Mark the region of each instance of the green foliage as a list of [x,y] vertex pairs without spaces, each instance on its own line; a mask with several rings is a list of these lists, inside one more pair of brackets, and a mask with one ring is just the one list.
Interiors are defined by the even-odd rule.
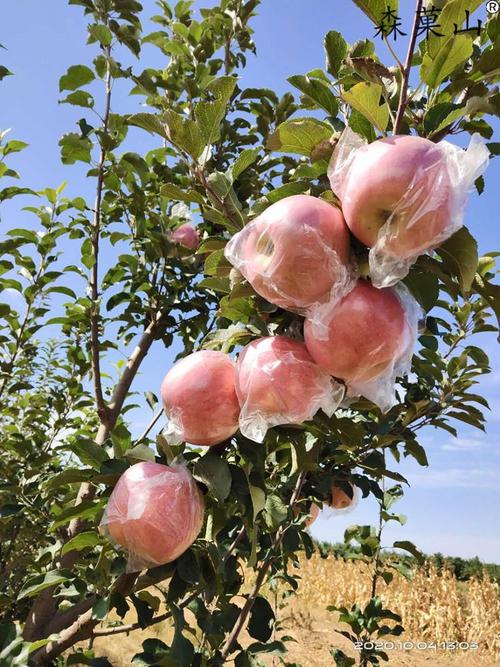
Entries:
[[[149,638],[133,664],[220,665],[232,655],[237,665],[255,665],[266,652],[284,661],[286,638],[279,638],[279,614],[264,596],[243,589],[242,563],[293,595],[299,583],[287,574],[301,552],[309,556],[315,548],[303,525],[311,502],[326,502],[333,482],[356,485],[365,497],[373,494],[380,506],[380,526],[351,526],[346,532],[343,555],[374,563],[373,595],[366,608],[338,609],[354,640],[401,634],[400,619],[375,595],[378,578],[390,582],[394,569],[408,576],[421,554],[410,541],[394,542],[398,557],[386,558],[380,536],[386,521],[404,522],[407,518],[392,511],[407,480],[386,464],[386,450],[397,465],[403,455],[428,466],[418,431],[428,425],[456,434],[457,422],[484,429],[486,401],[477,391],[478,378],[489,371],[489,357],[469,337],[498,330],[491,315],[500,316],[500,287],[495,284],[495,254],[478,258],[476,242],[465,228],[415,264],[405,282],[426,312],[410,377],[398,379],[399,402],[386,414],[364,399],[328,417],[320,412],[307,424],[272,429],[261,447],[238,434],[223,446],[207,450],[168,445],[161,434],[155,440],[149,431],[134,440],[129,410],[157,406],[154,386],[143,401],[132,384],[143,359],[175,344],[180,357],[202,347],[232,352],[256,337],[300,331],[303,319],[268,304],[232,271],[222,251],[232,235],[272,203],[300,191],[333,200],[325,173],[334,145],[346,124],[369,140],[394,129],[401,93],[401,71],[380,62],[369,39],[350,45],[334,30],[325,36],[326,67],[289,78],[296,91],[280,96],[268,89],[245,88],[240,71],[255,48],[250,23],[259,0],[224,0],[197,13],[190,2],[159,2],[154,33],[142,34],[142,6],[134,0],[72,0],[88,17],[88,42],[100,50],[92,65],[71,65],[59,81],[64,103],[77,107],[79,131],[64,134],[59,143],[64,165],[84,162],[95,185],[95,198],[65,198],[64,185],[39,192],[10,185],[19,175],[8,166],[9,156],[27,146],[0,133],[0,201],[24,196],[37,228],[9,228],[0,245],[0,287],[16,296],[0,306],[0,396],[2,403],[2,481],[0,485],[0,619],[3,623],[0,655],[20,665],[31,650],[33,663],[56,659],[63,649],[56,639],[48,648],[47,637],[87,613],[85,640],[112,610],[122,619],[130,608],[136,611],[138,627],[148,627],[161,618],[160,601],[175,628],[172,643]],[[125,560],[96,530],[103,508],[120,474],[139,459],[169,463],[182,456],[206,496],[206,522],[199,540],[176,561],[135,578],[125,573]],[[498,24],[492,16],[481,39],[422,40],[414,59],[427,85],[422,96],[410,88],[399,130],[438,139],[461,132],[491,134],[488,116],[498,116]],[[171,242],[171,231],[188,220],[195,220],[204,240],[197,254]],[[242,613],[232,599],[244,592],[249,614],[243,621],[254,642],[243,649],[237,639],[226,645]],[[116,79],[133,94],[140,112],[124,115],[110,101]],[[125,69],[119,62],[139,56],[143,43],[155,47],[161,66],[142,70],[140,58]],[[448,2],[442,16],[445,27],[461,20],[465,5],[473,11],[478,2]],[[375,24],[389,5],[397,11],[397,2],[355,1]],[[152,134],[154,148],[142,154],[129,151],[128,135]],[[88,651],[70,655],[66,664],[98,664]],[[385,655],[366,650],[361,659],[376,664]],[[353,664],[341,651],[331,651],[337,665]],[[476,570],[457,561],[455,570],[464,577]],[[159,583],[163,601],[144,589]],[[194,614],[196,628],[186,626],[185,609]],[[366,259],[365,249],[355,247],[361,265]]]

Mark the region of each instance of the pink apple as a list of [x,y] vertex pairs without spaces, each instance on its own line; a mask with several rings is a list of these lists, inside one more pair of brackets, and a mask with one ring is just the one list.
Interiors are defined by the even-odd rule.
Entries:
[[234,237],[226,247],[226,255],[231,262],[246,278],[257,292],[270,302],[286,309],[297,310],[303,309],[328,299],[330,291],[339,283],[345,282],[346,266],[349,261],[349,234],[341,213],[337,208],[323,200],[307,195],[293,195],[279,201],[272,205]]
[[306,346],[313,359],[323,368],[336,378],[340,378],[348,384],[368,382],[382,374],[401,354],[408,344],[409,333],[404,308],[395,291],[391,288],[377,289],[367,281],[359,280],[353,290],[338,303],[320,315],[317,320],[305,320],[304,333]]
[[111,539],[129,552],[131,569],[156,566],[172,561],[182,554],[194,541],[202,528],[204,517],[204,498],[186,467],[180,465],[166,466],[151,462],[141,462],[130,467],[119,479],[109,499],[101,525],[108,532]]
[[180,439],[196,445],[212,445],[217,444],[231,437],[238,429],[239,407],[235,389],[235,364],[229,356],[218,351],[202,350],[191,354],[176,363],[164,378],[161,387],[161,395],[167,416]]
[[329,506],[335,509],[344,509],[352,505],[354,501],[354,487],[350,484],[352,491],[352,495],[349,495],[344,489],[334,483],[331,488],[331,503],[329,503]]
[[198,248],[200,240],[198,231],[196,227],[189,223],[184,223],[172,232],[171,241],[182,245],[189,249],[195,250]]
[[371,247],[375,245],[381,229],[390,218],[390,237],[384,241],[384,252],[403,258],[415,256],[435,247],[443,240],[440,236],[448,225],[452,214],[454,192],[447,167],[445,153],[438,145],[424,138],[413,136],[397,136],[383,138],[357,150],[342,187],[342,208],[347,224],[354,235],[366,246]]
[[303,343],[284,336],[276,336],[258,339],[246,346],[240,354],[237,363],[236,389],[241,408],[240,429],[244,435],[257,442],[262,442],[268,428],[282,424],[299,424],[312,418],[321,407],[331,415],[341,399],[338,387],[331,377],[314,362]]

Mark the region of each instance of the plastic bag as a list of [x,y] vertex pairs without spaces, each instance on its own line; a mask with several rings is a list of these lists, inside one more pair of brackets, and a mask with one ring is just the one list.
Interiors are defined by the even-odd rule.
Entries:
[[239,405],[235,388],[235,363],[229,356],[219,351],[203,350],[191,354],[178,361],[167,374],[162,383],[160,393],[169,422],[168,426],[164,434],[170,444],[177,444],[184,441],[193,444],[207,446],[218,444],[232,436],[238,429]]
[[314,362],[303,343],[283,336],[260,338],[246,346],[240,354],[237,363],[236,388],[241,407],[240,420],[240,432],[255,442],[263,442],[267,431],[270,427],[286,424],[299,424],[312,418],[320,408],[330,417],[343,399],[344,388],[331,377]]
[[466,203],[475,181],[487,168],[490,153],[478,133],[472,136],[467,151],[444,140],[436,144],[424,138],[413,136],[385,137],[370,144],[346,127],[335,149],[328,168],[328,175],[332,189],[341,201],[345,219],[353,234],[370,249],[369,255],[370,275],[373,284],[378,287],[391,286],[407,275],[411,266],[421,254],[436,248],[462,226]]
[[400,284],[393,288],[377,289],[367,281],[359,280],[356,286],[341,302],[327,305],[315,311],[313,318],[306,320],[304,330],[305,343],[313,359],[330,374],[344,381],[347,388],[347,397],[363,396],[379,406],[383,412],[395,405],[395,381],[398,376],[406,375],[409,371],[422,310],[405,286]]
[[187,468],[180,464],[167,466],[151,462],[141,462],[130,467],[122,475],[113,489],[100,524],[99,531],[116,544],[128,551],[127,571],[132,572],[164,564],[174,560],[190,547],[200,532],[204,519],[204,501],[203,496]]
[[306,195],[294,195],[276,202],[234,236],[225,248],[225,256],[245,277],[259,295],[279,307],[301,314],[308,314],[317,304],[339,298],[352,287],[355,272],[350,261],[349,232],[340,211],[332,205],[321,199]]

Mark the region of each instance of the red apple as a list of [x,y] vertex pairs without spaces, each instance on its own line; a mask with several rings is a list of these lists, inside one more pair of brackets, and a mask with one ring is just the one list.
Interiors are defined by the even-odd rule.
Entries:
[[443,240],[442,236],[452,216],[454,192],[446,162],[446,154],[438,145],[424,138],[413,136],[393,136],[378,140],[357,150],[341,188],[342,209],[348,226],[354,235],[368,247],[374,246],[385,223],[390,219],[389,226],[383,230],[390,234],[384,239],[382,251],[401,258],[416,256],[435,247]]
[[345,509],[353,504],[354,500],[354,487],[350,484],[352,491],[352,495],[349,495],[344,489],[334,483],[331,488],[331,503],[329,503],[329,506],[337,510],[341,509]]
[[282,424],[299,424],[312,418],[320,408],[331,415],[342,398],[342,392],[329,375],[314,362],[303,343],[283,336],[260,338],[246,346],[240,354],[237,363],[236,389],[241,408],[240,421],[240,430],[244,435],[257,442],[262,442],[268,428]]
[[171,241],[182,245],[189,249],[195,250],[198,248],[200,240],[198,231],[196,227],[189,223],[184,223],[172,232]]
[[172,561],[182,554],[194,541],[202,528],[204,517],[204,498],[186,467],[180,465],[166,466],[151,462],[141,462],[130,467],[119,479],[109,499],[101,525],[108,532],[111,539],[129,552],[131,569],[156,566]]
[[229,356],[217,351],[203,350],[191,354],[177,362],[164,378],[161,387],[161,395],[170,424],[170,428],[179,436],[180,440],[199,445],[215,445],[231,437],[238,430],[239,406],[235,388],[235,364]]
[[[310,507],[309,512],[305,521],[305,527],[308,527],[314,523],[319,515],[321,508],[315,503],[311,503]],[[293,513],[294,517],[298,517],[300,513],[299,505],[295,505],[293,508]]]
[[345,381],[348,385],[368,382],[384,373],[401,355],[408,345],[409,331],[404,308],[395,291],[391,288],[377,289],[368,282],[359,280],[353,290],[338,303],[320,314],[317,319],[305,321],[304,332],[306,346],[313,359],[332,375]]
[[331,291],[335,286],[344,284],[347,276],[347,265],[349,261],[349,234],[341,212],[337,208],[321,199],[306,195],[295,195],[283,199],[272,205],[234,237],[226,247],[226,257],[246,278],[257,292],[271,303],[290,310],[300,310],[327,300]]

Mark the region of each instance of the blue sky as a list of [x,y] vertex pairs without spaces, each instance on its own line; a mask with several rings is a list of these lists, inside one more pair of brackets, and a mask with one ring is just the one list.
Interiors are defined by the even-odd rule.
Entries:
[[[67,193],[71,196],[91,194],[93,183],[85,180],[85,167],[65,167],[60,163],[58,141],[63,133],[75,130],[75,122],[85,114],[85,110],[59,104],[58,79],[70,65],[91,62],[94,47],[86,47],[86,22],[79,7],[69,7],[64,0],[52,0],[48,3],[37,0],[18,0],[3,4],[0,28],[0,41],[9,50],[0,52],[0,61],[16,74],[0,83],[0,128],[12,128],[11,136],[28,142],[31,147],[10,161],[21,173],[23,182],[36,189],[68,182]],[[389,546],[395,539],[411,539],[423,550],[467,557],[478,555],[485,560],[500,562],[500,538],[497,532],[500,470],[500,364],[495,336],[483,334],[475,342],[490,354],[493,373],[482,380],[480,388],[491,404],[486,435],[463,425],[457,440],[446,434],[429,429],[422,431],[422,441],[428,452],[430,467],[426,469],[407,461],[399,468],[412,484],[397,509],[408,516],[407,525],[386,528],[384,543]],[[243,72],[241,86],[273,88],[282,93],[291,89],[286,78],[324,65],[323,36],[330,29],[339,30],[349,42],[374,35],[374,28],[350,0],[265,0],[253,22],[258,55],[249,57],[247,69]],[[481,253],[498,249],[498,184],[500,176],[500,161],[497,157],[486,174],[486,189],[482,196],[472,195],[464,221],[478,240]],[[311,530],[315,537],[332,541],[341,540],[345,528],[352,523],[375,523],[377,507],[373,499],[362,500],[352,513],[339,516],[321,516]],[[156,392],[177,351],[175,347],[170,350],[155,349],[145,363],[134,387],[139,393],[149,390]],[[0,212],[2,229],[35,223],[27,214],[20,211],[21,202],[6,203]],[[138,111],[139,100],[118,87],[114,92],[114,107],[121,113]],[[154,143],[143,133],[132,134],[127,149],[143,150]],[[134,430],[138,433],[150,419],[149,408],[134,412]],[[411,26],[411,2],[402,2],[403,29],[409,33]],[[157,55],[151,46],[146,46],[142,58],[143,67],[156,62]],[[156,11],[153,0],[143,0],[145,19]],[[380,42],[377,51],[387,64],[394,64]],[[400,54],[407,48],[399,39],[395,45]],[[496,140],[500,141],[500,126],[496,123]]]

